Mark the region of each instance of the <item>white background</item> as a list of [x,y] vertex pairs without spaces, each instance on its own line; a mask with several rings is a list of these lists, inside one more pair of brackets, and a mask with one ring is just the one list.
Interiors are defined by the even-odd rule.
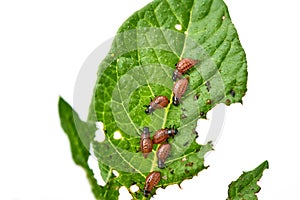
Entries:
[[[63,96],[68,102],[73,103],[73,91],[77,75],[87,56],[101,43],[113,36],[123,21],[135,11],[147,4],[150,0],[70,1],[17,1],[0,1],[0,93],[0,115],[1,119],[0,132],[0,200],[83,200],[93,199],[89,184],[82,169],[74,164],[71,158],[68,139],[60,127],[57,109],[58,95]],[[244,171],[251,170],[265,160],[269,160],[270,169],[265,172],[260,184],[262,188],[258,196],[260,200],[287,199],[299,199],[299,152],[299,87],[299,28],[300,15],[298,1],[245,0],[241,1],[226,0],[233,22],[238,30],[241,42],[247,54],[249,75],[248,90],[242,105],[232,105],[226,109],[226,120],[221,137],[213,153],[209,154],[205,163],[211,166],[192,180],[183,182],[181,191],[177,186],[170,186],[165,190],[158,190],[156,199],[188,199],[223,200],[227,197],[227,185]]]

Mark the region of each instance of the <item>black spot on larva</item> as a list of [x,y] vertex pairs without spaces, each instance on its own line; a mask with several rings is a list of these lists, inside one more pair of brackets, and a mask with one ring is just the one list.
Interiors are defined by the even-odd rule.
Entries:
[[208,81],[205,83],[207,91],[209,92],[211,88],[211,86],[210,81]]
[[229,106],[231,102],[230,99],[226,99],[225,103],[228,107]]
[[191,166],[189,167],[193,166],[194,163],[192,162],[188,162],[188,163],[184,165],[186,166]]
[[235,97],[235,91],[232,89],[230,92],[231,96],[234,97]]

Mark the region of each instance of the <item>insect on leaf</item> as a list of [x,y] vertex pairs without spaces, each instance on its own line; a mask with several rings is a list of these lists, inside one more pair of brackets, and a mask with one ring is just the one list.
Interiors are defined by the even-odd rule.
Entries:
[[[129,189],[131,185],[136,185],[140,188],[138,192],[131,192],[134,199],[142,199],[146,176],[153,171],[159,171],[162,177],[150,196],[155,194],[157,187],[165,187],[172,184],[180,184],[183,180],[192,178],[202,170],[207,168],[204,164],[204,155],[213,148],[210,143],[202,145],[196,143],[195,129],[199,118],[205,118],[207,112],[220,103],[230,104],[241,101],[246,92],[247,72],[246,56],[238,38],[237,32],[232,23],[226,6],[222,0],[155,0],[128,18],[118,30],[108,54],[99,66],[98,77],[90,107],[88,123],[83,122],[79,119],[75,120],[78,135],[82,142],[76,142],[70,137],[71,147],[91,149],[98,161],[102,176],[106,183],[106,187],[118,188],[121,184]],[[189,83],[187,91],[183,94],[178,107],[169,103],[166,108],[154,110],[153,114],[147,115],[144,106],[157,96],[165,96],[171,101],[173,96],[172,89],[174,84],[172,76],[176,65],[183,57],[200,61],[183,76],[189,76]],[[152,137],[156,130],[167,127],[176,127],[179,133],[168,141],[171,146],[171,152],[165,163],[165,169],[158,169],[156,154],[159,145],[154,145],[153,150],[145,160],[140,150],[140,137],[143,127],[149,127]],[[94,140],[95,128],[90,125],[96,122],[102,122],[104,127],[105,141],[99,142]],[[112,171],[118,172],[118,176],[114,176]],[[85,168],[88,166],[80,165]]]

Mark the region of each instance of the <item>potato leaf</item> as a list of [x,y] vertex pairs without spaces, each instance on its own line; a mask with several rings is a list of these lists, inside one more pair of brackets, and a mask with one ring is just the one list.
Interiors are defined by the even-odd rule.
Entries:
[[89,168],[88,164],[88,160],[90,153],[85,147],[82,142],[81,138],[80,138],[78,133],[78,129],[84,129],[88,128],[90,131],[94,129],[95,130],[94,126],[91,125],[80,120],[78,115],[64,99],[59,98],[58,106],[60,119],[61,121],[61,125],[63,129],[69,138],[71,150],[74,162],[78,165],[82,167],[86,172],[87,177],[90,183],[91,187],[96,199],[118,199],[119,193],[120,184],[116,181],[115,182],[115,177],[110,178],[105,187],[99,186],[96,179],[94,177],[93,171]]
[[[107,57],[102,62],[99,67],[98,76],[90,109],[88,122],[82,122],[75,113],[74,124],[81,142],[75,141],[70,137],[71,147],[92,149],[99,162],[102,177],[106,183],[105,187],[118,188],[121,184],[128,188],[132,185],[139,186],[139,192],[132,193],[133,199],[141,199],[146,176],[152,171],[161,171],[162,179],[152,192],[153,195],[158,187],[165,187],[172,184],[179,184],[184,180],[192,177],[205,168],[204,161],[204,155],[213,148],[211,144],[201,145],[195,142],[196,137],[195,130],[198,118],[206,118],[206,113],[219,103],[229,104],[241,101],[246,92],[247,72],[246,56],[238,38],[236,30],[230,19],[227,8],[222,0],[155,0],[128,18],[119,29]],[[190,76],[188,89],[181,100],[180,106],[176,107],[170,103],[166,108],[157,110],[152,115],[145,115],[145,106],[156,96],[163,95],[171,100],[173,96],[172,89],[173,85],[172,76],[176,63],[183,58],[191,58],[200,61],[197,65],[190,69],[185,76]],[[178,127],[179,134],[168,140],[172,147],[171,155],[167,159],[165,169],[158,169],[157,164],[156,151],[159,145],[154,145],[153,150],[146,160],[139,151],[139,144],[141,129],[146,126],[150,128],[151,136],[159,129],[167,127]],[[92,125],[96,122],[102,122],[105,134],[105,140],[101,142],[94,140],[95,129]],[[112,174],[113,170],[119,173],[117,177]],[[65,130],[69,136],[74,134]],[[115,195],[109,199],[118,199]],[[79,164],[86,169],[87,165]],[[106,189],[100,186],[101,190]]]
[[257,183],[260,179],[262,177],[263,173],[264,170],[269,168],[268,161],[264,161],[263,163],[253,170],[248,172],[244,172],[237,180],[232,182],[229,186],[228,192],[228,196],[227,200],[256,200],[258,199],[256,195],[260,190],[260,186],[257,185]]

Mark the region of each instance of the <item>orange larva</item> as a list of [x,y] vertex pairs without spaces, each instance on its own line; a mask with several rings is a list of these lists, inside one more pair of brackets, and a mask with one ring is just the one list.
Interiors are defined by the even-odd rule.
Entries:
[[165,167],[165,162],[169,155],[171,150],[171,145],[167,143],[168,144],[164,144],[160,145],[160,146],[157,151],[157,155],[156,153],[158,160],[158,168],[162,168],[161,169]]
[[150,138],[150,134],[149,129],[148,127],[144,127],[143,129],[143,133],[141,135],[140,146],[142,153],[145,159],[146,157],[147,159],[148,154],[152,151],[153,147],[153,143],[151,139]]
[[163,96],[158,96],[156,97],[151,101],[147,107],[147,109],[145,111],[146,114],[150,114],[154,112],[154,110],[159,109],[166,107],[169,103],[169,101],[167,97]]
[[171,136],[173,136],[177,134],[178,132],[178,130],[173,128],[164,128],[166,129],[161,129],[157,131],[156,132],[153,137],[153,143],[155,144],[159,144],[164,142]]
[[185,58],[181,60],[176,64],[176,68],[174,72],[173,71],[173,75],[172,80],[175,81],[177,81],[175,80],[183,75],[181,74],[183,74],[198,63],[200,61],[189,58]]
[[173,95],[173,105],[178,106],[181,98],[182,96],[185,92],[187,90],[189,77],[186,78],[178,80],[174,85],[173,90],[174,97]]
[[144,190],[143,192],[145,197],[149,197],[148,196],[151,192],[152,189],[157,185],[160,180],[161,176],[160,172],[159,172],[153,171],[155,172],[151,172],[146,178],[146,180]]

